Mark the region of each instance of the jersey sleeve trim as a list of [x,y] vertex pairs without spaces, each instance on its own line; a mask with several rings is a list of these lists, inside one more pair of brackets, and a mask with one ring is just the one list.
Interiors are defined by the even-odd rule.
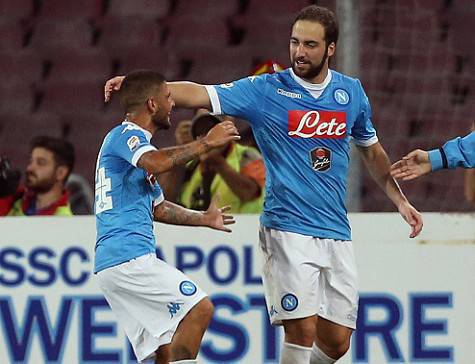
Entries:
[[161,195],[159,197],[154,200],[153,205],[154,208],[160,204],[165,200],[163,193],[161,193]]
[[205,85],[205,88],[208,93],[210,100],[212,108],[213,113],[216,114],[222,114],[221,107],[218,94],[215,88],[217,86],[209,85]]
[[378,137],[376,135],[366,140],[353,139],[354,144],[360,146],[365,147],[369,147],[375,144],[379,141]]
[[139,160],[141,156],[147,152],[157,150],[153,145],[145,145],[137,150],[134,154],[132,158],[131,162],[134,167],[137,167],[138,160]]

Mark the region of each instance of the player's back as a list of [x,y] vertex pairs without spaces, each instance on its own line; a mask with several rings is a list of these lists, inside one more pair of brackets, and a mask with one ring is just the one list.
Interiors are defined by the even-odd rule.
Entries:
[[152,209],[155,202],[163,200],[163,196],[160,187],[153,178],[149,178],[144,170],[136,167],[137,161],[143,153],[155,149],[150,143],[151,134],[135,124],[125,122],[110,131],[105,138],[99,153],[96,166],[95,207],[97,235],[96,241],[95,268],[96,272],[151,252],[155,251],[155,240],[153,232],[153,218]]

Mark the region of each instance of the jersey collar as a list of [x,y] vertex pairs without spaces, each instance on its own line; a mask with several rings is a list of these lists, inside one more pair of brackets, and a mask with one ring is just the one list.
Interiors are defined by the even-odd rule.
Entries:
[[137,129],[142,131],[145,135],[147,139],[147,140],[149,143],[152,137],[152,133],[136,124],[126,119],[122,123],[122,125],[130,125]]
[[327,75],[322,83],[318,84],[314,83],[311,83],[301,78],[295,74],[292,68],[288,68],[291,76],[294,80],[296,82],[309,92],[310,94],[316,98],[320,96],[331,81],[332,79],[332,72],[329,68]]

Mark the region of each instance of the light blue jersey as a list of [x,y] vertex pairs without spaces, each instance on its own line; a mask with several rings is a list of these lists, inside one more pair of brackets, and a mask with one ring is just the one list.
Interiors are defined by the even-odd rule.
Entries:
[[370,146],[378,141],[371,119],[371,110],[369,102],[359,81],[331,70],[321,85],[311,84],[296,76],[290,68],[281,72],[245,78],[232,83],[207,87],[214,113],[234,115],[249,121],[266,164],[266,198],[260,224],[267,227],[322,238],[350,240],[351,234],[345,205],[347,176],[349,164],[350,136],[357,145]]
[[470,168],[475,168],[475,131],[462,138],[458,137],[449,141],[441,148],[429,151],[429,157],[433,171],[445,168],[453,169],[457,167]]
[[164,198],[160,187],[153,176],[148,176],[146,171],[137,167],[137,162],[143,154],[156,148],[150,144],[151,133],[130,122],[124,122],[108,133],[104,140],[98,156],[96,168],[95,195],[95,209],[97,234],[95,252],[95,272],[114,266],[151,252],[155,252],[155,240],[153,232],[153,207],[162,202]]

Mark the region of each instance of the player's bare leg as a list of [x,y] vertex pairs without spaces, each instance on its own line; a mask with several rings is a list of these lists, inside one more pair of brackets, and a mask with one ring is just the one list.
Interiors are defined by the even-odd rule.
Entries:
[[155,364],[168,364],[170,360],[170,355],[171,351],[170,350],[171,345],[167,344],[160,347],[159,348],[155,353],[156,354],[155,359]]
[[285,335],[285,341],[283,345],[281,353],[280,364],[305,364],[309,363],[312,347],[316,337],[317,324],[317,320],[316,316],[309,317],[300,319],[284,320],[283,323]]
[[212,318],[214,309],[212,303],[208,298],[205,298],[192,308],[180,323],[173,337],[170,347],[171,354],[170,357],[171,362],[186,360],[194,360],[197,356],[199,351],[202,338]]
[[347,327],[335,323],[318,316],[316,327],[316,347],[314,346],[311,357],[310,364],[330,364],[335,362],[347,352],[350,346],[350,340],[353,330]]

